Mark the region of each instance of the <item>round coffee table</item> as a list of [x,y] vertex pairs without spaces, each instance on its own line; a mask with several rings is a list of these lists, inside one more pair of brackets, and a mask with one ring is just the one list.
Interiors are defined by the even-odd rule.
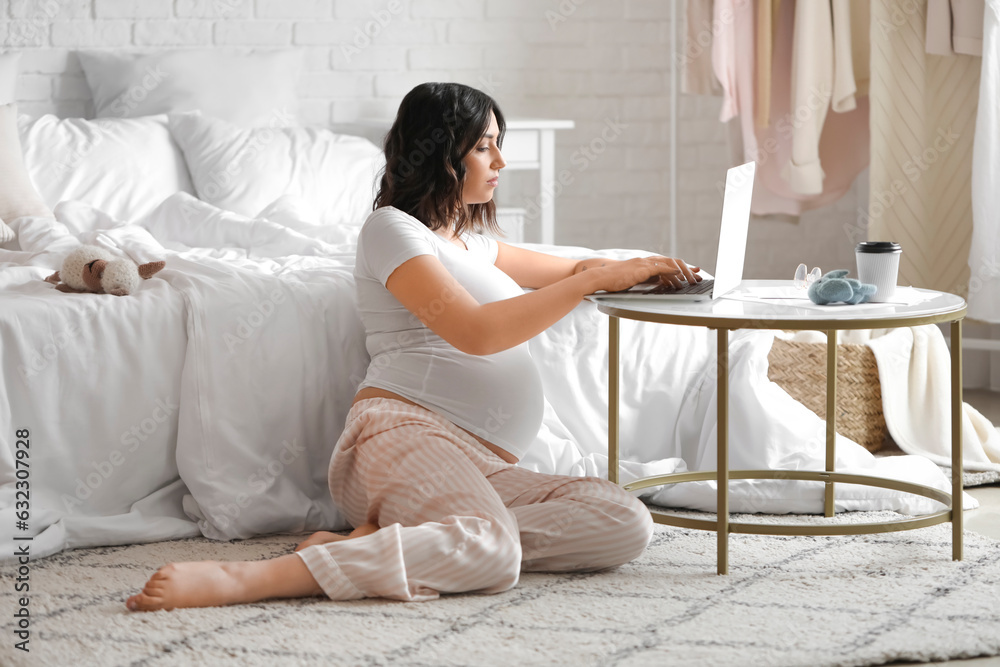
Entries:
[[[619,456],[619,319],[704,327],[717,330],[718,391],[718,470],[668,474],[640,479],[622,486],[629,491],[673,483],[718,480],[716,521],[686,518],[651,509],[652,517],[657,523],[718,532],[718,574],[728,573],[728,537],[731,532],[779,535],[830,535],[865,534],[915,529],[950,521],[953,527],[953,560],[962,560],[962,387],[961,352],[962,322],[966,312],[966,302],[956,295],[928,290],[916,290],[927,299],[914,305],[884,304],[855,308],[839,305],[817,308],[801,307],[780,299],[744,300],[729,297],[703,302],[664,301],[617,298],[612,295],[589,298],[609,317],[609,479],[618,484]],[[906,327],[951,322],[951,393],[953,493],[949,494],[928,486],[872,476],[839,473],[835,472],[837,332],[843,330]],[[730,330],[747,329],[822,330],[827,336],[827,394],[826,469],[822,471],[780,470],[728,470],[728,346]],[[728,479],[781,479],[825,482],[824,515],[834,516],[834,484],[838,482],[865,485],[917,494],[944,503],[949,509],[923,516],[878,523],[827,525],[782,525],[729,522]],[[774,288],[792,287],[791,281],[743,281],[735,293],[773,293]]]

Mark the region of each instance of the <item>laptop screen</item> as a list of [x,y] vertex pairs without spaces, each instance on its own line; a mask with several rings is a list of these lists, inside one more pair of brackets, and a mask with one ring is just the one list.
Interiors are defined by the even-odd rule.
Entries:
[[756,166],[754,161],[728,169],[725,190],[713,294],[713,299],[725,294],[737,287],[742,280],[749,224],[751,203]]

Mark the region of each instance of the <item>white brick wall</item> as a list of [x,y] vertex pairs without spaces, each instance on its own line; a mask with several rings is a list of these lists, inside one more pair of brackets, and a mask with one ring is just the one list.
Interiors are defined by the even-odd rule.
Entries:
[[[74,50],[95,48],[246,47],[296,47],[306,49],[306,70],[300,83],[303,123],[325,125],[393,114],[403,93],[425,80],[449,80],[490,88],[508,116],[571,118],[577,129],[557,133],[557,173],[567,169],[574,177],[557,199],[557,241],[596,248],[631,247],[666,253],[669,198],[669,1],[659,0],[0,0],[0,46],[23,51],[19,103],[24,113],[93,116],[93,105]],[[679,255],[712,268],[721,210],[716,184],[723,176],[729,154],[715,99],[682,96],[679,120]],[[799,261],[829,269],[853,266],[853,251],[843,226],[853,222],[868,196],[864,178],[839,204],[790,222],[776,217],[753,220],[746,274],[751,277],[789,277]],[[535,195],[533,178],[521,171],[497,195],[503,205],[522,206]],[[624,131],[591,160],[581,161],[579,151],[597,139],[609,118],[625,124]],[[528,240],[538,232],[529,220]]]

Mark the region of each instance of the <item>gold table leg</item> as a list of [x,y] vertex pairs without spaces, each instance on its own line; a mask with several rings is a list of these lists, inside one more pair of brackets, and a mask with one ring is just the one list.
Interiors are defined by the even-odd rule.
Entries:
[[963,494],[964,493],[962,439],[963,394],[962,379],[962,319],[951,322],[951,358],[952,408],[951,412],[952,430],[952,498],[951,519],[953,527],[953,560],[963,560]]
[[[826,396],[827,400],[826,411],[826,471],[835,472],[836,413],[837,376],[838,334],[837,330],[826,331],[827,337],[827,381]],[[831,480],[825,483],[824,511],[825,517],[833,517],[835,513],[834,496],[834,484]]]
[[619,388],[620,373],[619,344],[619,318],[612,315],[609,319],[609,352],[608,437],[608,480],[616,484],[619,482]]
[[728,458],[728,330],[720,327],[717,331],[717,366],[718,370],[717,391],[717,536],[718,543],[717,570],[719,575],[728,574],[729,505],[728,500],[729,465]]

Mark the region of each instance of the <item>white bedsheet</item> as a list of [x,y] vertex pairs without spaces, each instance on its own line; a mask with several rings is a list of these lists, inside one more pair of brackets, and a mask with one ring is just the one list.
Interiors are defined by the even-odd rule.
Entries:
[[[24,218],[12,221],[24,252],[0,251],[0,355],[3,365],[0,392],[0,538],[8,543],[14,531],[14,428],[31,430],[31,528],[35,558],[76,547],[154,541],[201,534],[218,539],[348,527],[327,494],[326,469],[352,397],[368,362],[352,284],[353,247],[325,242],[323,228],[296,223],[271,205],[268,219],[253,220],[217,209],[180,192],[135,224],[123,224],[79,203],[63,202],[52,219]],[[715,467],[714,335],[704,329],[622,322],[623,341],[631,342],[622,359],[622,478]],[[529,344],[543,376],[547,398],[544,423],[522,467],[546,472],[606,476],[607,318],[588,301]],[[731,336],[730,458],[732,468],[823,469],[825,424],[765,377],[771,333],[746,331]],[[42,281],[77,242],[97,243],[141,262],[166,258],[166,268],[129,297],[62,294]],[[767,480],[732,481],[731,511],[822,512],[823,484]],[[945,490],[950,487],[939,469],[926,458],[910,456],[878,461],[856,443],[838,438],[837,470],[902,478]],[[940,508],[935,501],[874,488],[838,485],[838,509],[889,509],[920,513]],[[714,510],[715,483],[701,482],[649,490],[644,496],[663,505]],[[640,251],[528,245],[534,249],[570,257],[642,255]]]

